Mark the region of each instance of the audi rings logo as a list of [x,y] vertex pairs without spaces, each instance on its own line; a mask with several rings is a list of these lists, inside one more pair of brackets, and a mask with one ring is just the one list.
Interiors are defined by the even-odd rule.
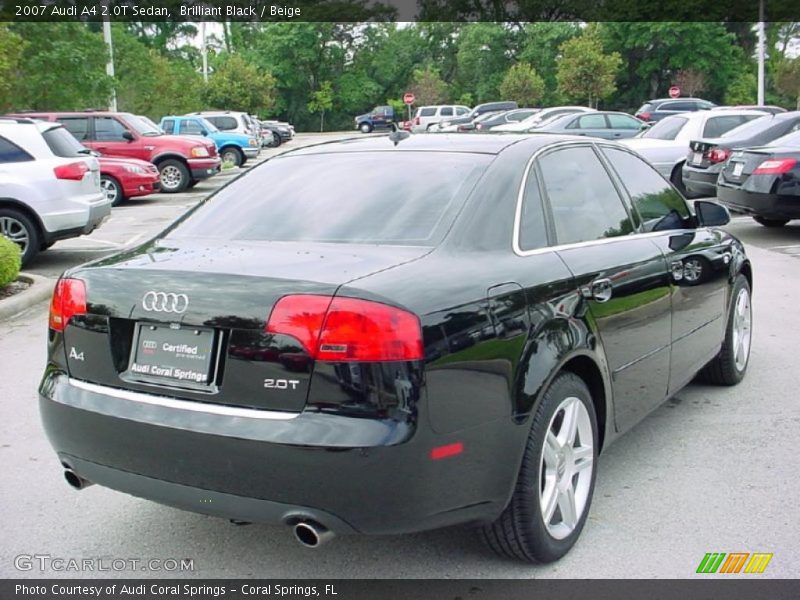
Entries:
[[142,306],[146,311],[157,312],[176,313],[178,314],[183,313],[188,309],[189,300],[187,294],[182,294],[148,291],[144,296],[142,300]]

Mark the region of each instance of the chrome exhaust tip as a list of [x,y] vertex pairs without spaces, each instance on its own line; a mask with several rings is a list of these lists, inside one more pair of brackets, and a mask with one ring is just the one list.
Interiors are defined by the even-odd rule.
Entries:
[[295,537],[299,543],[308,548],[316,548],[329,541],[333,538],[335,534],[320,524],[312,521],[303,521],[296,524],[293,529]]
[[77,490],[82,490],[94,484],[93,483],[81,477],[74,472],[70,469],[65,469],[64,473],[64,477],[67,483],[73,488]]

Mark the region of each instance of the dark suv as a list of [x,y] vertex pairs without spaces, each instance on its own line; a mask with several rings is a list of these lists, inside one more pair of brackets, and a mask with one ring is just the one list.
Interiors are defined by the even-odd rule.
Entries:
[[123,158],[134,158],[154,163],[160,172],[160,190],[169,193],[181,192],[201,180],[217,174],[221,167],[221,161],[213,141],[205,138],[168,135],[142,119],[130,113],[85,111],[81,112],[60,112],[24,113],[26,117],[59,122],[83,144],[105,156]]
[[695,98],[664,98],[650,100],[646,102],[636,111],[635,116],[640,119],[646,122],[656,122],[670,115],[701,110],[709,110],[717,106],[713,103],[706,100]]
[[368,113],[355,117],[355,127],[363,133],[369,133],[376,129],[396,129],[396,125],[394,109],[390,106],[378,106]]

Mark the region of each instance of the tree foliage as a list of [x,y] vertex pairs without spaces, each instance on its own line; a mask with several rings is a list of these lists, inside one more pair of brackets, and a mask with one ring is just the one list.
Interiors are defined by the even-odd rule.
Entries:
[[800,111],[800,58],[785,59],[778,67],[776,72],[775,85],[779,91],[795,101],[796,108]]
[[438,71],[429,66],[424,69],[415,69],[409,90],[415,95],[415,104],[420,105],[432,105],[441,104],[449,100],[449,91],[447,83],[440,76]]
[[599,100],[607,98],[616,91],[615,79],[622,62],[619,52],[604,54],[601,40],[595,29],[589,29],[579,36],[566,41],[560,46],[561,55],[558,61],[557,72],[558,88],[570,99],[577,102],[585,102],[590,106],[596,106]]
[[500,95],[505,99],[516,101],[521,106],[535,106],[539,103],[543,96],[545,88],[544,80],[529,63],[517,63],[510,68],[506,73],[499,87]]
[[26,45],[25,41],[18,35],[9,29],[7,25],[0,23],[0,110],[6,110],[13,107],[15,83],[19,75],[20,60]]
[[320,132],[324,131],[324,116],[326,111],[330,110],[333,106],[333,90],[331,81],[325,81],[320,84],[320,89],[312,93],[312,98],[308,105],[309,113],[320,113]]
[[268,113],[275,105],[275,80],[271,74],[262,72],[254,64],[246,62],[239,53],[222,56],[209,80],[204,95],[207,104],[210,108],[243,111],[249,113]]

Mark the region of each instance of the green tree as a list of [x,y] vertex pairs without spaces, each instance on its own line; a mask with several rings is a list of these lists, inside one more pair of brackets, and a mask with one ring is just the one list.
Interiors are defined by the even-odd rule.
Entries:
[[521,106],[536,106],[543,97],[545,84],[542,78],[530,64],[524,63],[517,63],[507,71],[499,88],[501,96],[505,99],[516,101]]
[[424,69],[419,69],[415,70],[409,89],[415,95],[415,104],[420,105],[434,105],[443,103],[448,100],[449,94],[448,86],[446,82],[442,80],[437,70],[430,67]]
[[559,90],[574,101],[586,101],[589,106],[597,106],[598,101],[611,95],[616,90],[615,79],[622,61],[619,53],[613,52],[609,54],[604,54],[601,40],[594,28],[589,28],[580,36],[566,41],[560,46],[561,56],[558,61],[557,76]]
[[482,22],[469,24],[462,29],[458,37],[456,82],[456,95],[466,92],[474,93],[476,103],[498,100],[499,87],[504,75],[511,63],[509,50],[511,37],[511,31],[502,24]]
[[560,46],[566,41],[579,35],[581,31],[580,27],[575,23],[553,22],[532,22],[524,25],[520,37],[517,61],[531,64],[544,81],[545,89],[542,101],[543,105],[554,105],[563,104],[564,100],[557,87],[557,60]]
[[236,110],[252,113],[269,112],[275,106],[275,79],[271,74],[263,72],[251,63],[246,62],[242,55],[238,54],[222,54],[214,71],[210,77],[205,92],[205,100],[212,108]]
[[726,91],[723,102],[727,105],[754,104],[757,99],[757,75],[751,70],[743,69],[737,77],[732,80]]
[[775,80],[775,87],[783,94],[790,98],[795,102],[797,110],[800,110],[800,58],[786,59],[777,69]]
[[320,89],[312,93],[312,99],[308,104],[308,110],[312,113],[320,113],[320,132],[324,131],[324,116],[326,111],[330,110],[333,106],[333,89],[330,81],[325,81],[320,84]]
[[26,47],[24,40],[17,34],[9,30],[7,24],[0,24],[0,110],[7,110],[13,107],[15,99],[14,94],[19,68],[20,59]]

